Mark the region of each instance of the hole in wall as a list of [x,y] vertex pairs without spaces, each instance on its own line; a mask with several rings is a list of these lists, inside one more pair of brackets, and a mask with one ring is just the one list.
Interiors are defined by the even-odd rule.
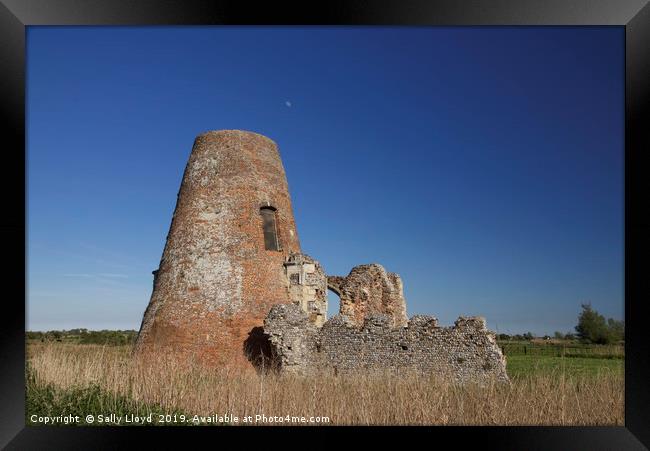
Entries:
[[328,304],[327,313],[327,319],[331,318],[334,316],[339,314],[340,310],[340,300],[339,296],[335,292],[328,288],[327,293],[327,300]]
[[264,332],[262,327],[255,327],[249,332],[248,337],[244,342],[243,347],[244,354],[253,365],[258,372],[263,372],[263,373],[277,370],[278,364],[277,357],[268,336]]

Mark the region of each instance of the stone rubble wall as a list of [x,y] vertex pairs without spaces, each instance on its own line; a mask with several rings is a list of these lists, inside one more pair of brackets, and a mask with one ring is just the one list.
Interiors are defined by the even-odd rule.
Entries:
[[405,300],[403,294],[403,285],[399,275],[387,272],[382,265],[374,263],[372,264],[355,266],[346,277],[336,276],[328,276],[327,281],[329,288],[340,296],[340,314],[346,317],[356,325],[361,326],[369,315],[378,314],[387,315],[391,327],[405,326],[408,322]]
[[297,305],[276,305],[271,309],[264,322],[264,332],[268,336],[281,371],[306,375],[354,373],[360,370],[372,370],[405,373],[412,371],[422,374],[434,374],[459,383],[475,382],[482,383],[494,380],[504,382],[508,381],[505,358],[496,342],[494,334],[486,329],[485,319],[478,317],[460,317],[453,327],[439,327],[435,317],[421,315],[413,316],[404,327],[391,327],[388,315],[372,314],[367,316],[360,327],[344,315],[338,315],[328,320],[320,329],[311,323],[307,315]]

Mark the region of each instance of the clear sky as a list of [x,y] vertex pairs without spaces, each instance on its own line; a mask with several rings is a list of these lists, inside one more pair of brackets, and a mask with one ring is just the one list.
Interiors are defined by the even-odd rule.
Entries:
[[507,333],[571,331],[584,301],[606,316],[623,319],[624,190],[624,31],[622,27],[388,27],[151,27],[27,27],[27,213],[28,233],[27,328],[33,330],[84,328],[137,329],[152,292],[152,274],[162,254],[185,164],[196,134],[213,129],[248,129],[268,136],[278,143],[285,167],[303,251],[319,260],[328,274],[346,275],[354,265],[377,262],[402,276],[408,314],[432,314],[448,326],[460,315],[484,315],[491,329]]

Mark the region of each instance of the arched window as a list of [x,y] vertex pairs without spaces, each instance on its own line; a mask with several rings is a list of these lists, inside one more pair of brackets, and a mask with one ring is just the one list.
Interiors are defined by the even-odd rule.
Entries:
[[266,250],[280,251],[280,247],[278,238],[276,220],[276,208],[270,207],[262,207],[260,210],[263,222],[263,228],[265,247]]

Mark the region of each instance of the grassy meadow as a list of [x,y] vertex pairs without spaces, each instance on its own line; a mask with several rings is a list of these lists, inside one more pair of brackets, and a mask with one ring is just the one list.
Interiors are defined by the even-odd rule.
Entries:
[[[78,415],[81,420],[75,424],[86,425],[85,415],[106,415],[148,417],[153,425],[242,424],[245,417],[266,416],[251,424],[308,424],[311,417],[320,424],[345,425],[624,425],[624,359],[622,347],[579,346],[579,351],[566,346],[525,343],[500,343],[506,355],[511,383],[482,386],[458,386],[437,378],[414,375],[396,377],[358,374],[353,377],[336,376],[319,378],[318,383],[307,377],[258,373],[228,369],[208,370],[199,366],[182,366],[163,355],[147,366],[130,359],[130,345],[105,345],[50,341],[45,342],[28,340],[26,421],[28,425],[43,424],[43,417]],[[307,423],[295,422],[304,417]]]
[[507,372],[511,378],[520,378],[529,375],[554,373],[566,375],[570,377],[597,377],[611,373],[624,373],[624,347],[620,345],[598,345],[563,342],[540,343],[500,341],[499,344],[507,359]]

